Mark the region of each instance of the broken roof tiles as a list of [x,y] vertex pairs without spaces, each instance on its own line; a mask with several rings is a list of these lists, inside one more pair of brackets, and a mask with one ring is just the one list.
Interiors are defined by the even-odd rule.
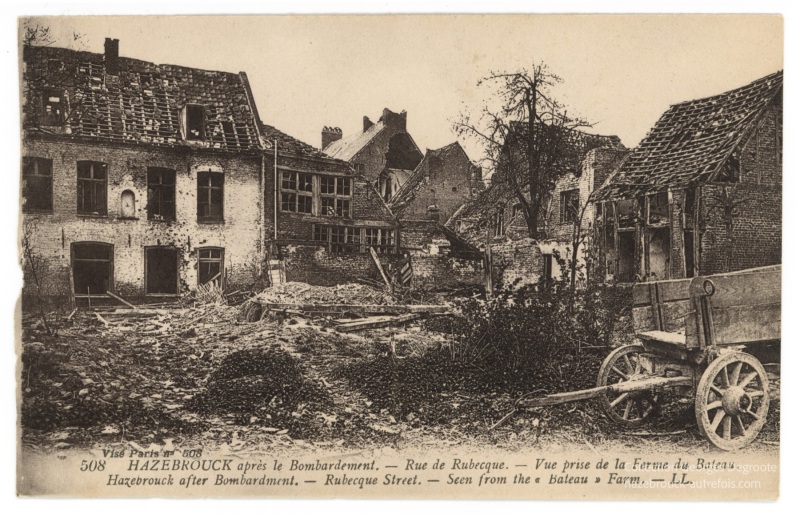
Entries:
[[643,140],[624,161],[615,174],[597,194],[599,201],[635,197],[706,181],[714,180],[729,157],[757,124],[769,104],[779,98],[782,91],[782,70],[742,87],[711,97],[679,103],[671,106],[661,117]]
[[[52,47],[26,47],[24,52],[27,80],[38,87],[67,92],[65,99],[71,105],[62,132],[72,136],[102,140],[176,146],[185,144],[181,135],[182,108],[188,104],[202,105],[204,109],[203,127],[205,136],[201,143],[193,142],[194,146],[231,150],[256,149],[260,147],[256,122],[257,115],[245,74],[204,70],[173,65],[161,65],[135,59],[120,57],[116,58],[117,73],[112,75],[106,69],[103,54]],[[49,129],[40,126],[35,108],[25,113],[28,128]],[[29,102],[30,107],[38,106],[39,102]]]

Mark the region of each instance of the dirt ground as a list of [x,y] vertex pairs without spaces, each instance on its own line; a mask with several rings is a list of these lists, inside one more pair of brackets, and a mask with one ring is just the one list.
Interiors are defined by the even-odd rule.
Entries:
[[[515,395],[471,383],[468,374],[451,374],[447,363],[432,363],[422,376],[411,364],[420,362],[427,348],[447,345],[447,335],[427,330],[424,323],[350,333],[336,332],[330,319],[268,314],[253,322],[241,320],[240,307],[217,304],[187,305],[102,312],[99,317],[91,310],[80,310],[70,319],[64,316],[49,320],[56,336],[48,336],[36,316],[23,317],[21,439],[26,450],[37,451],[159,445],[259,452],[285,452],[359,449],[449,447],[493,448],[511,451],[529,449],[585,449],[592,451],[635,447],[644,452],[715,452],[696,429],[692,403],[679,398],[665,398],[660,414],[651,422],[631,430],[612,425],[592,402],[518,411],[496,429],[489,429],[513,408]],[[747,452],[778,453],[780,407],[779,384],[776,380],[767,424]]]

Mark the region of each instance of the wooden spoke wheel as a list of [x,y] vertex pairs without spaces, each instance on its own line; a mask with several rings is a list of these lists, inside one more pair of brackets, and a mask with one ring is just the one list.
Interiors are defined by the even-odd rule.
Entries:
[[734,352],[719,357],[710,364],[703,374],[698,385],[696,395],[695,411],[698,427],[710,443],[724,450],[733,450],[743,447],[754,440],[765,423],[769,405],[769,385],[767,375],[761,363],[752,355],[741,352]]
[[[642,424],[655,413],[658,401],[658,396],[648,391],[630,392],[618,394],[608,393],[599,397],[601,407],[606,415],[613,421],[623,425],[634,426]],[[601,366],[598,375],[597,386],[603,386],[639,379],[647,375],[651,372],[640,358],[644,348],[640,345],[626,345],[616,349],[606,357]]]

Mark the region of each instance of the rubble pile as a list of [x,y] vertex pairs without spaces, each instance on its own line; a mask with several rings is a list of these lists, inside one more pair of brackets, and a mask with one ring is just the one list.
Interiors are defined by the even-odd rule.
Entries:
[[329,287],[321,286],[316,286],[298,282],[289,282],[266,289],[258,294],[256,299],[264,303],[318,304],[375,305],[394,305],[396,302],[393,296],[370,286],[353,283],[343,284]]
[[268,349],[256,348],[234,352],[225,357],[221,364],[211,375],[205,390],[187,404],[187,408],[203,415],[227,415],[234,418],[235,422],[242,425],[257,424],[278,430],[288,430],[292,435],[301,437],[316,436],[317,415],[329,407],[330,401],[325,390],[306,378],[303,368],[295,358],[275,345]]

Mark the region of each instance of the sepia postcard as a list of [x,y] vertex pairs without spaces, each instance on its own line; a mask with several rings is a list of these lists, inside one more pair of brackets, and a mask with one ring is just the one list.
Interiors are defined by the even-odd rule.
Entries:
[[779,496],[783,123],[783,18],[779,15],[444,15],[50,16],[18,19],[20,145],[19,256],[24,283],[17,315],[17,495],[28,497],[328,498],[774,500]]

